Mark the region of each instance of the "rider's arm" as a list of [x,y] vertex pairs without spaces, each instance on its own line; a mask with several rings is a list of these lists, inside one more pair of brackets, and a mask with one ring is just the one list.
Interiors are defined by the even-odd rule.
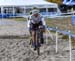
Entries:
[[41,20],[43,25],[46,26],[46,23],[44,17],[40,14],[39,14],[42,20]]
[[42,23],[44,27],[45,30],[46,28],[46,23],[44,18],[42,18]]
[[30,20],[28,20],[27,22],[27,26],[29,29],[30,25]]
[[28,28],[30,28],[31,18],[31,14],[28,18],[27,25]]
[[46,23],[44,18],[42,18],[42,23],[45,27],[46,25]]

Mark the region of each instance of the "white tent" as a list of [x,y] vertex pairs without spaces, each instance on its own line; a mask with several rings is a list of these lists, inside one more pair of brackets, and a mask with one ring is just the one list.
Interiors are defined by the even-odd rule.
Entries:
[[0,0],[0,6],[26,6],[39,5],[46,5],[57,6],[57,4],[48,2],[43,0]]
[[[5,13],[3,12],[5,7],[12,7],[13,9],[10,9],[11,12],[13,10],[13,14],[15,14],[15,7],[20,7],[21,8],[27,9],[28,8],[38,7],[38,8],[46,8],[46,11],[48,11],[48,9],[47,8],[57,8],[57,12],[60,12],[60,10],[58,9],[58,5],[56,3],[51,3],[44,0],[0,0],[0,8],[1,8],[1,14]],[[24,12],[23,13],[26,13],[26,11],[24,10]],[[27,10],[27,11],[29,11]],[[8,9],[9,10],[9,9]]]

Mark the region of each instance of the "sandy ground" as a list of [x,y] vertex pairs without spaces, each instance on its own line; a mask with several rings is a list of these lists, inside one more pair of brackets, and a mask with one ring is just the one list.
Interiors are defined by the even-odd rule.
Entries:
[[15,21],[14,20],[14,19],[11,20],[7,19],[3,19],[1,20],[0,18],[0,35],[21,35],[28,34],[27,30],[28,32],[27,28],[26,24],[28,24],[26,22],[22,22],[18,21],[19,22]]
[[[55,41],[55,36],[54,36],[52,41],[50,38],[46,40],[45,38],[46,43],[45,44],[41,46],[41,52],[39,57],[36,52],[37,51],[34,52],[29,44],[29,38],[25,36],[27,36],[29,34],[26,26],[26,22],[17,22],[13,20],[4,20],[6,19],[0,21],[2,22],[0,25],[0,37],[3,36],[7,35],[5,36],[13,35],[13,36],[13,37],[12,37],[8,38],[3,37],[5,38],[0,38],[0,61],[64,61],[62,60],[67,61],[71,60],[70,59],[69,50],[69,44],[68,46],[69,42],[64,40],[59,39],[58,42],[58,53],[55,53],[55,46],[56,48]],[[72,50],[72,61],[75,61],[75,58],[74,60],[75,56],[75,50]],[[16,37],[18,38],[14,37],[16,35],[23,36],[26,38],[19,37],[21,38]]]

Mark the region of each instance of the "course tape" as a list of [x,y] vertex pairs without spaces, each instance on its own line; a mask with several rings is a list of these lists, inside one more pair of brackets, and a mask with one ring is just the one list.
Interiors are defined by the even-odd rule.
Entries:
[[71,34],[69,31],[65,31],[54,28],[52,28],[47,26],[45,27],[49,29],[47,30],[52,30],[56,31],[65,35],[69,35],[68,36],[70,35],[71,37],[75,37],[75,34]]

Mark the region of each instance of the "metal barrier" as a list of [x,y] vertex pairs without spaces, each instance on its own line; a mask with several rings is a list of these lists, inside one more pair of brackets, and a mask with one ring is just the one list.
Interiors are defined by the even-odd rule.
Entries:
[[47,26],[48,30],[55,30],[56,32],[56,54],[58,51],[58,33],[61,33],[65,35],[68,35],[69,39],[69,46],[70,50],[69,48],[70,54],[70,61],[72,61],[72,49],[71,45],[72,47],[71,42],[71,37],[75,37],[75,35],[71,34],[69,30],[68,32],[58,30],[57,26],[55,29],[53,28],[48,27]]

